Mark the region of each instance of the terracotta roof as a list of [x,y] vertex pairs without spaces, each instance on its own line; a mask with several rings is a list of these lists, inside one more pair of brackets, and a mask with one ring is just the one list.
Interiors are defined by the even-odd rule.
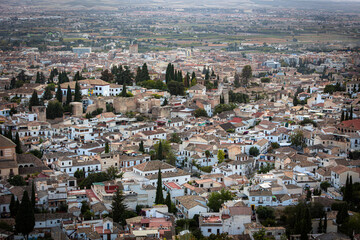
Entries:
[[0,135],[0,148],[11,148],[16,147],[16,144],[9,139],[5,137],[2,135]]
[[170,169],[175,168],[175,167],[169,164],[158,160],[153,160],[155,161],[151,161],[145,162],[141,164],[135,166],[133,167],[139,170],[144,172],[149,171],[153,171],[161,169]]

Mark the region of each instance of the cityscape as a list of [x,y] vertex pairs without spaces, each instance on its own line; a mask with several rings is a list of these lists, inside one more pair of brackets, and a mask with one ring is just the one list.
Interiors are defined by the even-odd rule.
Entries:
[[195,2],[186,0],[57,0],[14,0],[0,2],[0,240],[156,240],[360,240],[360,1],[312,0],[200,0]]

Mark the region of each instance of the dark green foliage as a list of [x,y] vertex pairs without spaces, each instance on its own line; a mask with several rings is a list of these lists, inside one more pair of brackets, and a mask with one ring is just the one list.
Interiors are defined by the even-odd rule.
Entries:
[[118,188],[116,192],[113,197],[112,206],[112,212],[111,214],[114,222],[121,224],[123,227],[126,223],[125,213],[126,211],[126,206],[124,203],[124,197],[122,191]]
[[301,234],[301,239],[307,239],[307,234],[311,232],[312,226],[311,221],[310,206],[304,202],[300,202],[295,206],[289,206],[285,208],[282,215],[280,219],[282,223],[286,228],[287,235],[297,234]]
[[80,86],[78,82],[76,81],[75,87],[74,102],[83,102],[81,101],[82,99],[82,94],[81,96]]
[[107,69],[101,72],[101,76],[100,79],[105,81],[108,82],[112,82],[114,78],[113,74]]
[[124,66],[119,65],[118,67],[114,66],[112,70],[113,73],[115,77],[115,82],[118,84],[123,85],[124,83],[128,85],[130,85],[132,84],[134,79],[134,75],[133,72],[131,72],[128,66]]
[[347,205],[343,205],[339,210],[336,216],[336,223],[340,225],[348,221],[349,218],[348,209]]
[[[351,106],[349,116],[349,120],[352,120],[353,118],[353,108],[351,104]],[[354,87],[355,87],[355,86],[354,85]]]
[[258,173],[263,174],[267,173],[271,170],[275,168],[274,165],[275,164],[271,164],[267,163],[266,166],[263,165],[259,168]]
[[360,158],[360,151],[358,150],[354,151],[350,151],[349,154],[349,158],[353,160],[359,160]]
[[74,177],[78,179],[84,179],[85,178],[85,174],[83,170],[81,169],[80,169],[76,170],[76,172],[74,173]]
[[88,175],[84,180],[80,182],[79,187],[82,188],[87,187],[85,188],[89,189],[93,183],[98,182],[102,182],[110,180],[110,179],[107,173],[105,172],[101,172],[97,173],[92,173],[88,174]]
[[155,204],[162,204],[164,203],[164,199],[163,195],[162,184],[161,171],[159,168],[158,174],[158,178],[156,192]]
[[45,89],[45,91],[43,95],[43,99],[45,100],[49,100],[53,98],[53,96],[51,92],[51,87],[49,86],[48,85]]
[[19,134],[20,133],[16,132],[15,139],[14,143],[16,144],[16,149],[15,149],[17,154],[19,154],[23,153],[22,147],[21,144],[22,146],[19,136]]
[[44,72],[37,72],[36,79],[35,83],[36,82],[37,83],[44,84],[46,81],[45,77],[43,73]]
[[81,204],[82,202],[81,209],[81,213],[82,215],[86,213],[86,212],[90,210],[90,207],[88,203],[86,202],[88,201],[82,201]]
[[15,175],[15,176],[10,177],[8,180],[9,183],[14,186],[22,186],[26,185],[26,182],[23,177],[19,175]]
[[163,156],[163,152],[162,141],[160,141],[158,145],[157,154],[157,158],[158,160],[162,160],[164,155]]
[[145,152],[144,148],[144,144],[142,140],[139,145],[139,151],[143,153]]
[[21,203],[19,207],[19,209],[15,219],[16,225],[15,224],[16,231],[23,234],[23,236],[28,236],[29,233],[33,231],[35,223],[35,220],[34,211],[28,195],[28,191],[24,191]]
[[15,217],[17,213],[17,210],[19,209],[16,209],[17,205],[16,207],[16,203],[14,195],[12,193],[11,197],[11,201],[9,206],[11,217]]
[[247,94],[239,93],[234,93],[231,89],[229,92],[229,102],[232,103],[248,103],[249,101],[249,96]]
[[250,148],[249,151],[250,156],[254,156],[255,157],[259,155],[260,153],[258,148],[254,146]]
[[275,142],[273,142],[272,141],[271,146],[272,149],[276,149],[280,147],[279,143]]
[[235,72],[234,79],[234,84],[235,88],[239,88],[241,86],[240,81],[240,74],[236,73]]
[[175,143],[181,143],[182,142],[181,139],[177,133],[172,133],[170,140],[170,142]]
[[84,79],[79,71],[77,71],[73,79],[73,81],[76,81]]
[[252,76],[252,69],[250,65],[246,65],[242,70],[241,76],[242,78],[242,82],[245,87],[248,83],[250,78],[251,80]]
[[258,231],[254,233],[253,232],[253,236],[254,240],[275,240],[275,237],[273,236],[267,236],[266,233],[265,229],[263,228]]
[[307,192],[306,197],[306,201],[310,201],[312,196],[312,193],[310,189],[308,189]]
[[29,110],[32,111],[32,106],[40,106],[40,103],[37,92],[38,91],[34,90],[32,96],[29,101]]
[[299,148],[303,148],[306,147],[305,140],[303,133],[301,130],[298,130],[296,131],[290,136],[290,140],[292,145]]
[[221,113],[225,111],[229,111],[234,109],[238,106],[237,105],[232,103],[230,104],[220,104],[216,106],[215,105],[214,115]]
[[208,115],[206,111],[202,108],[199,108],[194,111],[194,116],[198,118],[199,117],[208,117]]
[[47,107],[46,116],[47,119],[52,119],[59,118],[63,117],[63,108],[61,103],[56,100],[49,102]]
[[68,85],[66,99],[66,105],[69,105],[72,101],[72,95],[70,85]]
[[58,101],[58,102],[62,103],[63,93],[62,93],[60,84],[59,83],[57,89],[56,94],[56,98]]
[[315,127],[317,127],[317,123],[315,121],[308,118],[306,118],[299,123],[301,124],[299,125],[304,126],[308,124],[311,124]]
[[326,181],[323,181],[322,183],[321,181],[320,188],[323,189],[326,193],[327,189],[332,185],[328,182]]
[[105,144],[105,153],[109,153],[110,151],[109,144],[107,141]]
[[328,93],[333,94],[334,92],[341,91],[345,91],[345,88],[343,87],[341,87],[340,83],[336,83],[336,85],[331,85],[333,84],[327,85],[326,85],[324,89],[324,93]]
[[61,84],[67,82],[69,82],[69,79],[66,72],[64,71],[62,72],[60,72],[58,76],[58,83]]
[[219,212],[219,208],[220,209],[222,204],[226,201],[234,199],[230,191],[223,189],[222,188],[220,192],[212,192],[209,197],[208,202],[208,204],[207,204],[210,209],[215,212]]
[[167,85],[169,91],[171,95],[184,95],[184,86],[182,82],[180,82],[172,80],[173,81],[170,81]]
[[261,82],[264,83],[270,83],[271,79],[268,77],[263,77],[262,79],[261,77]]
[[31,204],[34,210],[35,210],[36,199],[35,194],[36,194],[35,189],[34,182],[32,182],[32,186],[31,199]]
[[150,77],[148,71],[147,65],[145,62],[142,67],[143,68],[138,67],[137,72],[137,74],[135,80],[137,84],[141,82],[150,80]]
[[143,87],[148,89],[152,89],[167,90],[167,85],[160,80],[148,80],[141,82],[137,85],[139,85]]
[[270,207],[266,207],[260,206],[256,209],[256,212],[258,216],[261,221],[268,219],[273,219],[275,218],[274,209]]

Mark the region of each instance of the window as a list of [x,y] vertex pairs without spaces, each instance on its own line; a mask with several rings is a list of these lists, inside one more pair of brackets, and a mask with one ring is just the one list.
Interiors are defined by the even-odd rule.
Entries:
[[3,156],[3,150],[0,150],[0,156]]
[[208,233],[211,233],[212,232],[211,229],[208,229]]

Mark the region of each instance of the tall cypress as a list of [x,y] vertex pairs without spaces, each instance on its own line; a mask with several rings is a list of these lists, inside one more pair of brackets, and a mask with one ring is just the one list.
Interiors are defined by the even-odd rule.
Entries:
[[144,148],[144,144],[142,140],[139,145],[139,151],[143,153],[145,152]]
[[62,93],[60,84],[59,82],[56,94],[56,99],[61,103],[62,103],[63,93]]
[[72,101],[72,95],[70,85],[69,83],[67,90],[66,103],[66,105],[69,105]]
[[161,171],[159,167],[158,176],[157,186],[156,193],[155,204],[162,204],[164,203],[164,199],[162,189],[162,182]]
[[80,89],[80,85],[79,85],[78,81],[76,81],[75,88],[74,101],[77,102],[81,102],[82,97]]
[[29,110],[32,111],[32,107],[35,106],[39,106],[40,104],[40,103],[37,92],[38,91],[34,90],[31,99],[30,97],[29,106]]
[[35,193],[35,188],[34,181],[32,181],[32,187],[31,202],[32,206],[35,211],[36,198]]
[[162,160],[163,158],[163,151],[162,142],[160,139],[158,147],[157,156],[158,160]]
[[149,72],[148,71],[147,65],[145,62],[142,67],[141,73],[141,77],[142,81],[145,81],[150,80]]
[[353,107],[351,104],[350,113],[349,120],[352,120],[353,118]]
[[16,215],[17,210],[16,207],[16,203],[14,195],[12,193],[11,198],[11,200],[9,208],[10,210],[11,217],[17,216]]
[[168,191],[167,196],[165,202],[165,203],[168,207],[168,212],[171,212],[171,209],[172,205],[170,193]]
[[15,138],[16,149],[16,153],[19,154],[23,153],[21,145],[21,142],[19,137],[19,133],[17,131]]
[[126,84],[124,81],[122,90],[121,95],[122,97],[126,97],[127,95]]
[[126,205],[124,204],[124,200],[125,198],[121,190],[118,188],[116,192],[113,197],[112,206],[112,217],[114,222],[119,223],[123,226],[126,224],[125,218],[126,220]]
[[342,111],[340,122],[341,120],[341,122],[345,120],[344,111]]
[[18,213],[17,213],[15,221],[16,225],[15,224],[16,230],[17,232],[22,233],[24,237],[25,237],[25,235],[28,240],[28,235],[33,231],[35,223],[35,220],[34,211],[28,195],[28,191],[24,191],[21,203],[19,207]]

